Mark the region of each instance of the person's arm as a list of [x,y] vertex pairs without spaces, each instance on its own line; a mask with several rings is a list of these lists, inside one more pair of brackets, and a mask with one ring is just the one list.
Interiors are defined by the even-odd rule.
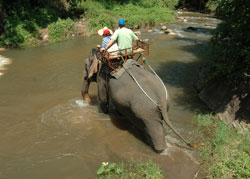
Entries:
[[109,42],[105,48],[105,50],[108,50],[116,41],[117,40],[119,31],[117,29],[112,36]]
[[105,47],[105,42],[104,38],[103,38],[100,48],[101,53],[103,51]]
[[100,48],[105,48],[105,38],[103,38]]
[[139,40],[140,42],[140,40],[136,34],[131,30],[130,29],[131,36],[133,41]]
[[115,40],[111,39],[105,48],[105,50],[107,50],[114,44]]

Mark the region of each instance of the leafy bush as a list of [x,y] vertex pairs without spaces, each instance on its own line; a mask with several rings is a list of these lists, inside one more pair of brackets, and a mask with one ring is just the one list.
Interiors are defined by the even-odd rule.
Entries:
[[0,39],[0,46],[11,47],[20,47],[31,46],[33,45],[32,40],[38,37],[38,26],[32,21],[25,20],[23,21],[19,21],[19,19],[11,19],[5,23],[5,33],[1,34]]
[[[94,31],[105,26],[112,28],[116,27],[118,19],[123,18],[127,21],[126,26],[132,29],[134,25],[138,25],[141,27],[144,25],[153,25],[159,22],[173,22],[174,20],[173,16],[175,15],[174,11],[170,10],[169,8],[165,8],[164,4],[168,1],[158,0],[154,0],[154,2],[149,1],[140,1],[136,2],[132,1],[130,3],[120,2],[122,5],[114,1],[110,0],[111,1],[105,1],[103,4],[88,0],[86,2],[81,1],[80,6],[85,8],[86,16],[89,22],[91,27]],[[173,0],[168,0],[171,1]]]
[[211,66],[214,72],[213,77],[223,76],[227,78],[228,81],[237,86],[240,82],[248,79],[250,75],[250,33],[249,29],[250,15],[250,10],[248,1],[240,0],[221,0],[216,10],[218,15],[222,18],[223,22],[218,25],[217,29],[210,42],[211,50]]
[[179,0],[163,0],[163,6],[166,7],[170,8],[171,9],[175,9],[179,3],[181,1]]
[[171,10],[167,8],[152,7],[148,8],[143,8],[139,6],[134,6],[132,3],[122,6],[116,6],[111,13],[119,18],[123,18],[127,21],[126,26],[130,28],[133,28],[134,25],[139,25],[141,28],[143,24],[146,25],[155,25],[156,23],[163,22],[167,23],[168,22],[173,22],[174,20],[173,16],[175,15],[174,11]]
[[115,20],[114,20],[112,15],[110,15],[109,10],[106,9],[103,5],[103,4],[96,2],[87,0],[86,2],[81,2],[80,5],[85,8],[85,17],[87,18],[90,25],[90,31],[92,31],[96,32],[97,30],[106,26],[112,29],[115,23]]
[[49,41],[52,42],[56,42],[64,40],[69,38],[73,33],[75,29],[75,26],[74,21],[68,18],[64,20],[59,18],[57,22],[52,23],[48,26],[49,34]]
[[49,7],[45,7],[42,1],[32,2],[28,0],[23,2],[15,0],[12,1],[2,0],[1,5],[2,10],[4,15],[4,33],[0,35],[0,46],[9,47],[17,47],[32,46],[34,41],[37,43],[38,36],[39,36],[38,32],[39,28],[47,27],[48,23],[50,23],[57,19],[56,11]]
[[106,26],[110,28],[114,28],[113,27],[115,23],[115,21],[109,16],[105,14],[103,15],[91,18],[89,21],[89,22],[91,25],[92,30],[97,31],[97,30]]
[[6,26],[5,27],[5,28],[7,31],[7,32],[1,35],[0,38],[0,44],[1,46],[14,47],[21,47],[27,45],[28,41],[28,39],[32,36],[27,32],[28,31],[24,29],[23,24],[20,24],[15,27],[12,27],[10,24],[8,28],[8,22]]
[[221,2],[223,0],[208,0],[206,4],[206,8],[212,10],[210,11],[215,11],[217,7]]
[[140,0],[142,1],[138,1],[134,4],[140,5],[138,6],[146,8],[157,7],[161,7],[159,8],[166,7],[172,9],[174,9],[178,4],[180,0]]

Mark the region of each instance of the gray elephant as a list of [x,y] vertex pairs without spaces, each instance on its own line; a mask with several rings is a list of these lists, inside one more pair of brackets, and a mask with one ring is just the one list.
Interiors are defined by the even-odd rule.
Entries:
[[163,84],[154,74],[147,70],[142,66],[134,62],[128,69],[123,70],[123,74],[116,78],[109,73],[110,68],[108,66],[97,59],[98,53],[97,49],[92,49],[90,54],[85,63],[85,67],[82,84],[82,92],[83,100],[90,102],[88,94],[89,85],[93,81],[97,82],[99,107],[104,113],[108,113],[109,101],[113,104],[118,113],[131,120],[131,121],[147,138],[154,150],[159,153],[163,151],[166,147],[165,137],[163,125],[163,120],[185,143],[189,144],[173,127],[168,119],[167,114],[169,100],[166,99],[166,92],[164,89]]

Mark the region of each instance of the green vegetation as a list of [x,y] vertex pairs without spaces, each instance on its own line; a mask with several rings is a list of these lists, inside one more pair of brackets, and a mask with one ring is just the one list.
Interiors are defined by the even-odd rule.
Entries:
[[110,164],[103,162],[100,168],[98,169],[97,174],[98,178],[101,179],[120,178],[138,178],[157,179],[162,179],[164,178],[162,170],[159,169],[159,166],[154,163],[150,160],[148,162],[136,161],[131,160],[131,161],[124,163],[118,163],[120,164],[112,163]]
[[204,166],[203,170],[207,178],[222,178],[220,179],[237,178],[241,179],[250,177],[250,132],[238,129],[236,129],[231,126],[227,125],[223,122],[214,116],[208,114],[206,115],[199,115],[197,120],[199,137],[202,145],[199,148],[199,149]]
[[12,1],[2,0],[0,3],[0,9],[2,16],[3,21],[1,22],[4,29],[0,36],[0,46],[7,47],[20,47],[31,46],[33,41],[39,37],[38,31],[40,28],[44,28],[50,23],[57,20],[57,14],[55,10],[46,6],[40,1],[33,3],[26,1]]
[[153,25],[159,22],[173,22],[175,13],[172,9],[168,8],[169,7],[173,8],[178,3],[177,0],[157,0],[149,1],[151,0],[137,1],[127,1],[123,2],[123,1],[119,2],[110,0],[111,1],[101,1],[101,3],[98,1],[85,0],[87,1],[82,1],[77,4],[78,9],[82,8],[83,11],[86,12],[84,16],[89,21],[91,29],[94,33],[98,29],[107,26],[111,28],[115,28],[117,24],[117,20],[121,18],[126,19],[127,23],[127,27],[132,28],[136,25],[140,27],[148,26],[149,25]]
[[223,0],[208,0],[205,5],[206,8],[214,12],[215,10],[216,12],[216,9],[221,2]]
[[[210,74],[208,77],[208,81],[216,79],[222,79],[228,81],[233,86],[239,89],[244,89],[244,85],[249,84],[250,70],[250,33],[249,29],[250,15],[249,1],[239,0],[209,0],[207,5],[213,5],[216,10],[216,14],[222,21],[217,27],[210,41],[208,51],[205,52],[209,55],[208,59],[210,68]],[[204,171],[207,178],[250,178],[250,132],[240,129],[236,129],[228,125],[211,115],[202,115],[198,117],[199,134],[202,146],[199,148],[204,165]]]
[[118,0],[39,0],[35,1],[31,0],[20,0],[22,1],[14,0],[10,1],[6,0],[0,0],[0,47],[20,47],[35,46],[41,44],[40,29],[49,28],[49,42],[57,42],[69,38],[75,31],[73,23],[79,20],[84,19],[89,22],[89,32],[96,33],[96,30],[102,27],[107,26],[111,28],[115,27],[118,19],[122,18],[126,19],[128,28],[132,28],[136,25],[142,27],[152,25],[161,22],[172,22],[175,21],[173,17],[175,14],[173,10],[180,0],[124,0],[126,1]]
[[49,41],[52,42],[57,42],[62,40],[67,39],[72,36],[73,33],[75,29],[75,26],[74,21],[68,18],[64,20],[63,20],[59,18],[59,20],[50,24],[49,24],[48,28],[49,32]]
[[210,49],[209,53],[211,54],[210,60],[211,70],[213,72],[210,78],[212,79],[220,77],[224,77],[226,79],[234,85],[239,85],[243,82],[249,80],[250,74],[250,33],[249,29],[250,15],[250,5],[249,1],[239,0],[220,0],[216,9],[217,14],[223,21],[218,26],[210,42]]

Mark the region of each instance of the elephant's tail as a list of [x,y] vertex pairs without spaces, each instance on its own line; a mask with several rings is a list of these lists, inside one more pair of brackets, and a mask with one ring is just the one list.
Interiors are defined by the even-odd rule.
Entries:
[[172,125],[168,118],[166,111],[160,109],[161,111],[162,116],[164,120],[170,129],[172,129],[174,133],[184,141],[188,146],[192,148],[191,142],[190,144],[186,139],[185,140],[183,136],[182,138],[182,136]]

